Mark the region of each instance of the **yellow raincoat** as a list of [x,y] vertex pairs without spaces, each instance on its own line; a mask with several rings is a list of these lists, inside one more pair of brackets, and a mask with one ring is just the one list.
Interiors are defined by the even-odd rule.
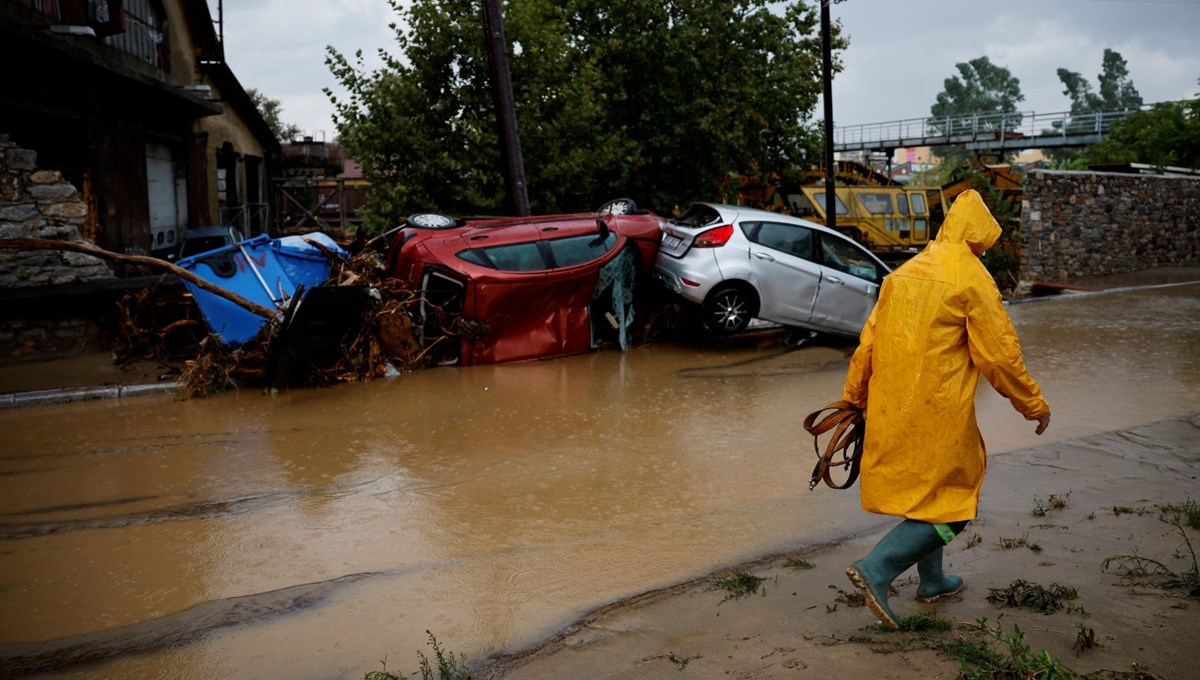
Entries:
[[975,519],[979,492],[986,468],[986,450],[977,426],[974,402],[979,373],[1026,418],[1036,418],[1050,413],[1037,385],[1026,371],[1018,339],[995,282],[978,257],[998,240],[1001,230],[976,191],[966,191],[955,201],[933,243],[885,278],[878,301],[863,330],[844,385],[843,398],[866,410],[866,429],[861,466],[861,503],[867,511],[935,523]]

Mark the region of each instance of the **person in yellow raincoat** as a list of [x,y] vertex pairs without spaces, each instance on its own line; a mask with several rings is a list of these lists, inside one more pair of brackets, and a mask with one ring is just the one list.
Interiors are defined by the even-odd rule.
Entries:
[[1036,434],[1045,432],[1051,413],[1035,381],[1027,374],[1018,339],[995,282],[978,257],[998,240],[1002,230],[976,191],[970,190],[958,196],[933,242],[885,278],[876,305],[864,327],[844,385],[843,398],[865,411],[866,428],[861,463],[861,504],[866,511],[905,518],[863,558],[847,568],[847,575],[885,626],[899,627],[887,599],[890,582],[915,563],[921,576],[916,599],[926,602],[963,590],[962,578],[942,573],[942,549],[976,516],[979,492],[986,468],[986,450],[977,426],[974,403],[979,373],[1028,420],[1037,420]]

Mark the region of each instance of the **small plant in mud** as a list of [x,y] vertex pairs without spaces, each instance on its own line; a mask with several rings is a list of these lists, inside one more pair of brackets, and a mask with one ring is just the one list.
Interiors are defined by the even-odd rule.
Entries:
[[[427,630],[430,646],[434,653],[435,666],[423,651],[418,650],[419,666],[421,680],[471,680],[471,676],[466,664],[465,655],[456,655],[443,649],[433,634]],[[406,676],[400,673],[394,673],[387,670],[386,658],[380,662],[383,670],[367,672],[364,676],[364,680],[406,680]]]
[[1132,662],[1130,671],[1121,671],[1103,670],[1090,674],[1086,676],[1088,680],[1133,680],[1165,680],[1153,674],[1148,667],[1136,662]]
[[849,607],[854,608],[866,606],[865,597],[862,593],[857,591],[847,592],[840,589],[835,586],[829,586],[838,590],[838,594],[835,600],[835,609],[837,604],[844,604]]
[[1035,507],[1032,513],[1034,516],[1043,517],[1053,510],[1061,510],[1071,507],[1068,501],[1070,494],[1069,490],[1064,496],[1059,496],[1055,494],[1050,495],[1044,506],[1041,501],[1035,497]]
[[1198,567],[1196,554],[1185,527],[1196,527],[1193,522],[1200,523],[1200,512],[1195,501],[1189,499],[1183,505],[1159,505],[1159,520],[1171,526],[1181,537],[1183,542],[1176,551],[1176,559],[1190,560],[1190,569],[1175,571],[1161,561],[1136,554],[1110,556],[1103,561],[1102,568],[1107,571],[1112,564],[1119,564],[1121,580],[1131,585],[1144,584],[1168,590],[1179,589],[1187,590],[1190,596],[1200,596],[1200,567]]
[[1134,508],[1127,506],[1113,506],[1112,511],[1115,516],[1119,516],[1123,514],[1132,514],[1140,516],[1149,514],[1153,511],[1147,508]]
[[974,547],[982,542],[982,537],[977,533],[973,533],[967,540],[965,547],[965,549],[969,549]]
[[665,659],[675,664],[680,671],[684,670],[690,661],[702,658],[702,655],[699,654],[691,656],[682,657],[672,652],[668,653],[649,657],[645,660],[652,660]]
[[904,618],[899,621],[900,630],[905,632],[950,631],[953,627],[953,623],[949,620],[940,618],[936,616],[922,613],[918,613]]
[[734,569],[713,578],[712,590],[724,590],[728,593],[722,602],[739,599],[758,592],[763,582],[768,579],[757,577],[742,569]]
[[[974,625],[962,623],[957,624],[935,617],[916,615],[900,620],[901,631],[916,634],[876,637],[873,633],[896,633],[881,626],[869,627],[870,635],[851,635],[847,642],[869,645],[872,652],[886,654],[924,649],[934,650],[957,661],[960,665],[958,679],[963,680],[1150,680],[1161,680],[1135,662],[1131,671],[1124,672],[1105,669],[1086,674],[1077,674],[1045,650],[1036,653],[1025,640],[1024,633],[1015,623],[1011,631],[1006,633],[1000,625],[990,626],[986,617],[978,618]],[[1079,624],[1074,648],[1077,656],[1084,650],[1101,647],[1093,630]],[[972,631],[973,635],[946,634],[955,629]]]
[[1001,537],[998,542],[998,548],[1005,550],[1021,547],[1026,547],[1035,552],[1040,552],[1042,549],[1040,545],[1036,543],[1030,543],[1028,540],[1028,535],[1024,535],[1018,538],[1005,538]]
[[1077,624],[1077,636],[1073,648],[1077,657],[1085,650],[1102,647],[1096,640],[1095,630],[1082,624]]
[[1200,530],[1200,505],[1193,499],[1189,498],[1184,502],[1178,505],[1170,504],[1160,506],[1160,515],[1173,513],[1179,515],[1180,523],[1193,529]]
[[810,561],[800,558],[789,558],[784,562],[783,566],[794,572],[802,571],[812,569],[816,566]]
[[[1024,640],[1024,635],[1019,626],[1014,624],[1012,633],[1005,633],[999,625],[992,629],[985,617],[977,620],[981,639],[974,642],[960,640],[944,645],[941,650],[960,661],[960,677],[964,680],[1023,680],[1031,678],[1042,680],[1069,680],[1076,677],[1070,670],[1044,650],[1036,654]],[[993,650],[992,641],[1000,643],[1001,651]]]
[[1030,583],[1020,578],[1011,583],[1008,588],[991,588],[987,600],[1002,606],[1019,607],[1029,607],[1046,615],[1065,608],[1064,601],[1078,598],[1077,590],[1073,587],[1055,583],[1047,588],[1035,583]]

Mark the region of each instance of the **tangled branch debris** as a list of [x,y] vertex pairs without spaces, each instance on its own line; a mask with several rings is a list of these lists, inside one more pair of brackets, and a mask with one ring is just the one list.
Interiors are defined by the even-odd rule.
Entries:
[[[460,339],[480,336],[488,330],[484,324],[466,322],[457,314],[449,313],[421,298],[395,279],[385,275],[378,249],[366,249],[348,260],[315,241],[308,241],[328,257],[332,272],[329,280],[286,310],[269,309],[211,283],[184,268],[157,258],[109,252],[89,243],[20,238],[0,240],[0,249],[68,251],[90,255],[105,260],[171,274],[268,320],[259,335],[235,349],[210,332],[189,292],[165,276],[160,282],[122,297],[101,325],[117,363],[151,359],[180,371],[178,398],[186,399],[243,387],[265,388],[324,385],[365,380],[458,359]],[[415,322],[418,308],[425,315],[420,329]],[[304,317],[302,310],[305,304],[319,308]],[[324,310],[315,302],[324,297]]]
[[1047,588],[1035,583],[1028,582],[1022,579],[1017,579],[1012,582],[1008,588],[999,589],[991,588],[986,600],[1003,606],[1016,607],[1028,607],[1045,614],[1049,614],[1064,608],[1064,601],[1075,599],[1078,595],[1076,589],[1070,586],[1055,583]]
[[[299,308],[317,305],[324,295],[328,317],[310,319],[306,329],[299,311],[291,310],[270,320],[256,338],[233,350],[213,336],[203,342],[198,355],[181,378],[178,396],[184,399],[240,387],[265,388],[315,386],[364,381],[456,359],[459,339],[486,331],[425,301],[396,279],[386,275],[377,253],[367,250],[346,261],[333,252],[325,252],[331,263],[331,277],[325,284],[308,292]],[[422,301],[427,319],[422,330],[414,321]],[[423,329],[424,346],[418,339]]]

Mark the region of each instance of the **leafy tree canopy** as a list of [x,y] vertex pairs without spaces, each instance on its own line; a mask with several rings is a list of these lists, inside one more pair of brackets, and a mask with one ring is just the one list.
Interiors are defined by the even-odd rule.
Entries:
[[284,123],[281,118],[282,105],[280,101],[266,96],[255,89],[247,89],[246,92],[278,140],[286,142],[296,139],[300,133],[299,127],[293,124]]
[[1021,92],[1019,79],[1012,75],[1006,67],[992,64],[986,55],[967,62],[955,64],[959,74],[944,80],[944,91],[938,94],[931,110],[935,125],[942,124],[935,119],[946,119],[947,132],[969,129],[975,124],[974,119],[975,115],[1017,114],[1006,119],[1002,126],[999,118],[990,118],[978,123],[985,129],[1012,129],[1019,126],[1021,117],[1017,112],[1017,103],[1025,99]]
[[1142,163],[1159,167],[1171,167],[1200,168],[1200,93],[1192,100],[1159,104],[1148,110],[1135,111],[1115,122],[1107,135],[1100,143],[1085,150],[1079,159],[1072,162],[1071,167],[1086,167],[1093,164],[1108,163]]
[[[796,0],[781,8],[768,0],[682,0],[614,3],[607,0],[525,0],[503,2],[514,95],[531,209],[535,214],[592,209],[612,197],[627,196],[658,212],[719,194],[718,180],[730,172],[781,171],[818,158],[821,140],[811,116],[821,90],[818,10]],[[358,52],[353,61],[330,47],[325,61],[347,94],[339,98],[328,90],[341,143],[362,165],[373,192],[367,229],[389,229],[407,212],[432,210],[456,213],[497,212],[506,204],[495,121],[478,0],[388,0],[400,19],[392,25],[401,56],[381,52],[383,67],[369,72]]]
[[[934,130],[946,135],[963,133],[1011,130],[1020,127],[1022,116],[1017,110],[1017,103],[1024,100],[1019,81],[1006,67],[994,65],[986,55],[970,61],[956,64],[958,74],[944,80],[944,90],[938,94],[930,110],[932,117],[929,122]],[[963,147],[940,148],[939,154],[942,158],[941,179],[946,182],[954,172],[972,164],[973,156]]]
[[1100,89],[1098,93],[1093,91],[1091,83],[1079,73],[1062,68],[1056,71],[1065,88],[1063,94],[1071,99],[1071,114],[1102,112],[1131,111],[1140,108],[1143,103],[1142,97],[1131,80],[1125,59],[1116,50],[1104,49],[1102,70],[1098,78]]

